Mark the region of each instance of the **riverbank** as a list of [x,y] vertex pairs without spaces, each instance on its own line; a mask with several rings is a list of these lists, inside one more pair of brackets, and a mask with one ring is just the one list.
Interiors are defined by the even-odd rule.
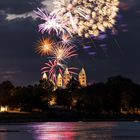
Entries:
[[119,121],[140,121],[140,115],[100,115],[88,113],[84,113],[69,111],[51,111],[47,112],[29,112],[31,113],[25,112],[6,112],[0,113],[0,123],[15,123],[22,122],[20,123],[29,122],[68,122],[85,121]]

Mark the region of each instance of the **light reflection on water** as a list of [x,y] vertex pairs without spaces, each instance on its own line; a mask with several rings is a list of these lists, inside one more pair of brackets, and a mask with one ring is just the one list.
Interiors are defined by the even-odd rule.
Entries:
[[1,124],[0,127],[0,140],[140,140],[140,123],[130,122],[47,122],[45,123],[41,123],[11,124]]
[[95,123],[75,122],[72,123],[62,122],[53,123],[55,122],[51,123],[47,123],[39,125],[33,125],[29,127],[32,127],[34,129],[35,135],[36,140],[78,140],[76,139],[83,140],[94,139],[103,140],[105,139],[112,140],[111,134],[111,130],[115,125],[115,123],[109,123],[109,125],[106,121],[106,123]]

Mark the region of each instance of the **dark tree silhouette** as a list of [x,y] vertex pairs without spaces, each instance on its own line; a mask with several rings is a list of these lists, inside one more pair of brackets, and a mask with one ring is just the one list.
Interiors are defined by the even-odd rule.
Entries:
[[11,104],[10,96],[11,96],[12,91],[14,88],[13,84],[9,81],[5,81],[1,83],[0,86],[0,105],[6,105]]
[[51,81],[45,80],[40,80],[39,84],[33,85],[35,86],[18,87],[14,87],[14,85],[9,81],[5,81],[0,84],[0,105],[9,105],[10,107],[17,108],[21,108],[22,111],[33,111],[34,109],[38,109],[43,111],[47,111],[49,106],[48,106],[51,100],[55,98],[56,100],[56,105],[58,105],[66,107],[67,109],[71,109],[77,111],[93,114],[102,114],[102,113],[118,115],[122,113],[122,110],[128,111],[133,110],[137,110],[137,114],[140,108],[140,101],[139,103],[140,95],[140,85],[133,82],[129,79],[121,76],[114,76],[116,77],[112,77],[108,78],[107,82],[103,83],[95,83],[86,87],[81,87],[79,83],[76,79],[72,78],[65,89],[61,88],[57,88],[56,91],[54,85]]

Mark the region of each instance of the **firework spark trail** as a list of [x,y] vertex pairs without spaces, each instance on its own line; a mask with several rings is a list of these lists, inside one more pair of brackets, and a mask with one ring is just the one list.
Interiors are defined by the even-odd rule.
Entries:
[[63,20],[61,16],[59,16],[59,13],[52,14],[54,13],[49,14],[45,11],[42,11],[42,10],[38,8],[37,11],[34,11],[38,18],[39,18],[45,22],[39,25],[39,33],[40,31],[43,35],[46,32],[50,34],[53,32],[54,32],[58,35],[68,33],[71,37],[72,35],[72,30],[67,24],[67,23],[64,19]]
[[78,68],[72,67],[70,67],[69,69],[68,67],[69,73],[73,75],[74,74],[75,75],[79,75],[75,72],[74,71],[76,70],[77,72]]
[[117,46],[120,50],[121,55],[123,56],[124,55],[120,45],[116,38],[114,38],[114,40]]
[[61,66],[57,64],[57,61],[56,60],[52,61],[49,60],[49,62],[44,64],[46,65],[46,66],[40,69],[44,72],[41,73],[48,73],[49,74],[49,78],[53,78],[53,75],[56,75],[56,69],[59,68],[59,72],[61,72]]
[[[66,34],[62,35],[60,43],[64,45],[74,45],[73,40],[71,39],[73,39],[70,35]],[[59,44],[59,43],[58,42],[58,44]]]
[[37,8],[37,11],[34,10],[34,12],[37,16],[38,17],[43,20],[46,20],[47,22],[49,15],[46,11],[42,11],[41,9]]
[[63,61],[70,58],[79,55],[76,53],[76,49],[75,51],[74,46],[67,45],[61,44],[62,45],[58,45],[58,46],[54,48],[54,59],[56,59],[58,61]]

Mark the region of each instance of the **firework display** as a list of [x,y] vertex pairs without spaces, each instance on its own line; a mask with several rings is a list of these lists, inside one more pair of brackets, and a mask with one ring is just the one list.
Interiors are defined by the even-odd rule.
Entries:
[[51,56],[58,61],[62,61],[66,59],[68,59],[72,57],[77,55],[76,51],[75,46],[70,44],[69,41],[63,41],[63,40],[57,43],[52,40],[53,39],[48,38],[44,39],[44,38],[40,40],[38,46],[36,48],[36,52],[37,52],[42,55],[49,56]]
[[[37,47],[36,48],[36,52],[42,55],[49,57],[52,60],[49,60],[41,70],[43,75],[45,73],[49,74],[48,75],[48,78],[52,80],[55,84],[57,80],[57,74],[60,73],[62,75],[66,68],[67,68],[66,61],[66,60],[78,55],[76,52],[75,46],[71,44],[68,37],[66,35],[64,38],[57,42],[56,42],[50,38],[44,38],[40,40]],[[72,68],[68,68],[69,71],[71,75],[76,74],[74,71],[78,69],[74,67],[70,67]]]
[[[42,68],[43,73],[48,73],[50,80],[51,78],[55,84],[57,80],[57,78],[56,80],[58,72],[62,75],[64,71],[67,68],[66,63],[67,65],[66,60],[67,60],[75,56],[77,56],[76,50],[75,43],[73,43],[74,38],[78,37],[79,38],[88,38],[88,39],[92,38],[96,38],[101,39],[106,36],[102,34],[105,33],[107,29],[109,29],[114,30],[114,26],[116,22],[116,18],[118,14],[119,8],[119,0],[53,0],[54,7],[53,11],[49,13],[46,11],[39,8],[38,7],[36,11],[34,11],[37,16],[41,21],[42,22],[39,26],[39,31],[40,33],[49,35],[49,38],[41,39],[36,50],[39,54],[44,55],[48,57],[49,55],[49,59],[47,63],[45,63],[45,67]],[[73,67],[72,68],[68,68],[71,74],[77,74],[73,71],[77,69]],[[55,41],[50,38],[51,37],[55,35],[58,39],[59,37],[59,40]],[[90,49],[88,45],[82,48],[85,49]],[[96,55],[93,51],[89,54]],[[76,45],[78,41],[78,40],[76,40]],[[82,40],[79,40],[80,44]]]
[[91,35],[98,36],[99,36],[100,32],[104,32],[108,28],[112,28],[114,25],[116,21],[116,17],[119,10],[118,5],[119,7],[119,1],[117,0],[55,0],[54,3],[54,10],[49,14],[40,10],[36,11],[37,16],[41,19],[45,21],[44,23],[39,25],[39,30],[43,32],[45,31],[49,33],[53,30],[58,34],[63,33],[61,34],[68,33],[72,35],[72,34],[76,34],[79,36],[83,36],[87,38],[91,36]]

